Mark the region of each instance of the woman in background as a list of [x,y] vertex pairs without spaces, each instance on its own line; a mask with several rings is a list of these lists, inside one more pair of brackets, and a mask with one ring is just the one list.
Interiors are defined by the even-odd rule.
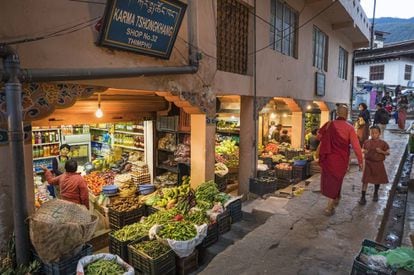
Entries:
[[366,104],[364,103],[360,103],[358,108],[360,112],[359,112],[357,124],[358,126],[356,130],[356,131],[360,144],[361,147],[365,141],[369,138],[370,115],[370,113]]

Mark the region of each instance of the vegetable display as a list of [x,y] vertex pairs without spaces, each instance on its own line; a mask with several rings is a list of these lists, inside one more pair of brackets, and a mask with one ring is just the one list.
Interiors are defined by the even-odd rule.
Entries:
[[185,221],[174,221],[172,222],[164,223],[161,230],[158,233],[160,237],[179,241],[186,241],[192,239],[197,236],[197,231],[195,227],[192,223]]
[[277,169],[284,170],[292,170],[292,166],[288,163],[282,163],[278,164],[275,166]]
[[150,227],[146,224],[138,222],[130,225],[124,226],[122,229],[115,231],[111,233],[113,237],[120,241],[124,242],[125,241],[135,240],[142,237],[147,235]]
[[205,211],[199,210],[192,210],[185,218],[185,220],[197,225],[200,225],[205,223],[208,224],[210,220]]
[[141,205],[139,197],[129,197],[125,198],[121,198],[117,199],[110,204],[109,207],[114,210],[118,212],[126,212],[134,210],[139,208]]
[[132,243],[132,247],[144,253],[153,259],[156,259],[163,255],[171,250],[170,247],[164,244],[157,240],[152,240],[154,241],[145,241],[133,244]]
[[268,143],[265,148],[265,151],[268,152],[272,152],[274,154],[278,152],[278,145],[274,143]]
[[224,163],[227,167],[232,168],[238,167],[239,163],[239,148],[236,144],[236,141],[225,139],[227,140],[224,140],[215,147],[216,158],[216,162],[220,162]]
[[124,268],[119,265],[116,261],[100,259],[92,263],[87,265],[85,275],[115,275],[122,274],[125,272]]
[[84,178],[90,191],[96,196],[100,194],[102,190],[102,186],[106,185],[109,183],[104,179],[106,178],[101,177],[99,173],[97,172],[92,172],[91,174],[87,175],[84,176]]
[[175,216],[180,213],[177,209],[173,208],[173,209],[161,211],[159,211],[145,218],[145,219],[142,223],[146,225],[149,228],[156,224],[162,225],[163,224],[169,222],[174,219]]
[[219,192],[216,185],[213,181],[207,181],[198,186],[195,193],[197,204],[200,208],[206,209],[210,209],[212,206],[216,196]]

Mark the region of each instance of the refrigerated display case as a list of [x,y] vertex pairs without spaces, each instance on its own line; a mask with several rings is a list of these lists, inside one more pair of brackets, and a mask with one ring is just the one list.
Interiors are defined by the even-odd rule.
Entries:
[[80,167],[86,163],[91,161],[91,137],[89,133],[89,125],[83,125],[81,126],[62,126],[62,144],[66,144],[70,145],[71,149],[70,156],[77,161]]

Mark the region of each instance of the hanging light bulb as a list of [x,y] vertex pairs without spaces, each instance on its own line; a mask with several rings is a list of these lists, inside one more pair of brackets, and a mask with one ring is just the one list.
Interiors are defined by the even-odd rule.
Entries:
[[311,104],[307,105],[307,109],[309,110],[313,107],[310,105]]
[[271,113],[270,118],[272,119],[276,118],[276,114],[275,113]]
[[103,111],[101,109],[101,98],[99,93],[98,96],[98,108],[95,113],[95,116],[98,118],[102,118],[103,116]]

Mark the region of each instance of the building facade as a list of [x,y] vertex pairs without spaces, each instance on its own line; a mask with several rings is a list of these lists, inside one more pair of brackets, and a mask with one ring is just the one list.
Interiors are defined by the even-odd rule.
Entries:
[[[266,0],[262,1],[212,0],[189,0],[187,10],[169,59],[162,59],[96,45],[102,27],[100,21],[105,11],[104,2],[60,1],[45,0],[35,1],[18,0],[2,4],[0,15],[0,42],[10,43],[20,57],[22,68],[37,71],[47,68],[53,76],[53,71],[66,70],[71,71],[90,70],[91,76],[57,82],[67,84],[97,86],[108,90],[100,95],[114,100],[106,105],[112,112],[112,121],[121,113],[133,120],[137,112],[158,112],[169,108],[160,101],[173,103],[191,114],[191,177],[195,185],[214,177],[214,138],[216,130],[214,122],[216,97],[238,97],[240,121],[240,142],[239,193],[248,194],[248,179],[254,175],[257,158],[256,144],[260,141],[258,134],[262,129],[258,112],[271,101],[281,102],[289,109],[292,145],[296,147],[303,147],[304,133],[304,115],[308,106],[317,105],[321,112],[321,123],[327,122],[337,103],[349,103],[351,94],[352,57],[354,49],[368,45],[370,24],[358,1],[338,0]],[[72,108],[51,110],[49,114],[25,122],[34,125],[74,124],[82,121],[97,122],[93,115],[96,105],[96,95],[79,101]],[[101,69],[120,69],[124,72],[138,68],[150,68],[181,67],[193,64],[199,62],[198,69],[189,74],[179,73],[152,74],[140,73],[119,73],[104,77],[94,77],[94,71]],[[33,193],[31,176],[32,166],[32,147],[29,141],[25,147],[25,169],[27,177],[28,199]],[[6,142],[0,148],[0,173],[5,175],[11,174],[8,165],[9,149]],[[11,190],[6,177],[1,177],[0,186],[10,194]],[[0,208],[6,209],[11,207],[10,198],[0,201]],[[0,227],[10,227],[5,213]],[[45,77],[43,82],[54,85],[53,79]],[[7,124],[4,119],[0,128],[7,129]],[[148,5],[157,1],[138,1]],[[162,99],[154,101],[154,96]],[[40,84],[39,89],[46,89]]]

